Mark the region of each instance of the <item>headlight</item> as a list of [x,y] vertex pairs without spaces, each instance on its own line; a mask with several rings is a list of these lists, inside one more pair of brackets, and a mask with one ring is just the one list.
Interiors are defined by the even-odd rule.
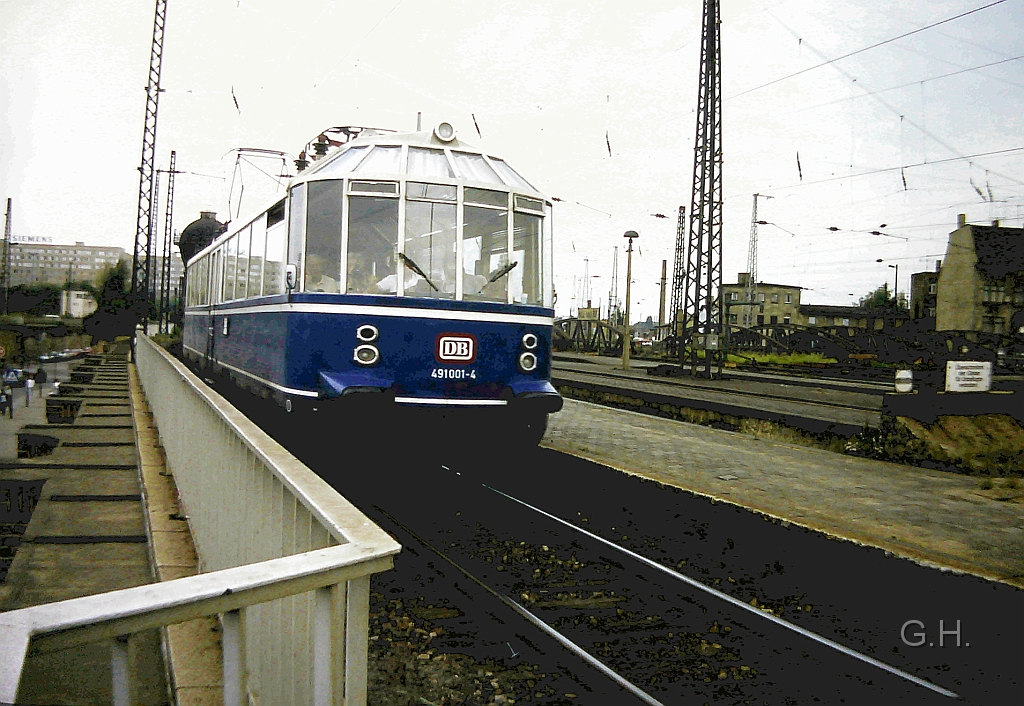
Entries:
[[369,366],[375,365],[380,359],[380,353],[376,346],[365,344],[359,346],[354,349],[354,361],[360,365]]
[[527,350],[533,350],[537,347],[538,343],[538,338],[535,334],[531,333],[526,333],[522,338],[522,346]]
[[531,372],[536,369],[538,361],[537,356],[531,352],[524,352],[519,357],[518,363],[521,370],[525,372]]
[[379,333],[378,329],[374,326],[369,324],[365,324],[358,327],[356,333],[357,339],[365,343],[369,343],[377,340]]
[[456,135],[455,129],[449,122],[440,122],[434,129],[434,134],[441,142],[450,142],[454,140]]

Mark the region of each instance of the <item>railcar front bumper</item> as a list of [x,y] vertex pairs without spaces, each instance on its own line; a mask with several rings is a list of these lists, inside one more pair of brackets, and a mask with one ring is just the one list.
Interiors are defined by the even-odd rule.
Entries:
[[326,398],[358,398],[362,401],[407,406],[462,408],[481,407],[506,407],[518,413],[531,414],[546,414],[560,411],[564,401],[548,380],[523,379],[513,380],[497,399],[443,398],[424,396],[396,396],[393,380],[367,373],[338,373],[325,371],[320,373],[321,383],[321,394]]

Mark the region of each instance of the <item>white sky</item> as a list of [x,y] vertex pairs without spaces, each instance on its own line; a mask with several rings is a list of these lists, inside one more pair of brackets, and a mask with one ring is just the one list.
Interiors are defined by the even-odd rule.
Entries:
[[[412,130],[420,110],[426,127],[448,119],[463,139],[502,157],[557,202],[554,219],[558,315],[567,313],[588,258],[594,304],[608,302],[613,246],[620,246],[619,297],[625,294],[624,230],[641,233],[634,259],[633,320],[657,314],[661,259],[672,261],[678,205],[690,206],[702,2],[659,2],[343,0],[168,0],[157,148],[158,166],[166,169],[171,149],[177,150],[177,179],[173,228],[180,230],[210,207],[224,220],[235,146],[297,151],[328,125],[360,125]],[[776,196],[759,204],[760,229],[759,280],[804,286],[803,302],[847,304],[899,273],[901,290],[908,290],[910,273],[934,267],[960,212],[975,222],[1024,226],[1024,150],[963,160],[967,155],[1024,148],[1024,59],[938,77],[1024,55],[1024,0],[1008,0],[976,13],[743,95],[750,88],[987,4],[994,0],[788,0],[726,0],[721,10],[724,148],[724,282],[746,269],[753,192]],[[154,5],[140,0],[0,0],[0,196],[14,198],[13,234],[133,249],[146,86]],[[273,193],[276,184],[247,166],[246,195]],[[850,174],[897,168],[853,179]]]

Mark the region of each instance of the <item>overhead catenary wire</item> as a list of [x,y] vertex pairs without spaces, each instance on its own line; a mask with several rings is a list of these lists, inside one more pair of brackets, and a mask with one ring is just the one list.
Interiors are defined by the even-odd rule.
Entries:
[[814,70],[880,47],[933,28],[962,18],[1003,3],[1007,0],[997,0],[985,5],[899,35],[828,60],[810,67],[805,68],[798,71],[722,99],[725,101],[733,99],[762,89]]
[[824,178],[812,181],[808,181],[777,187],[768,187],[766,191],[779,191],[837,181],[892,172],[898,172],[902,169],[907,169],[961,161],[967,161],[984,157],[1016,153],[1024,151],[1024,146],[978,153],[942,159],[864,171],[851,174]]
[[935,81],[1019,60],[1024,59],[1024,54],[1009,58],[947,73],[873,91],[863,93],[859,95],[842,98],[791,111],[795,113],[804,112],[876,95],[929,82]]
[[[901,123],[904,121],[920,131],[925,137],[929,138],[950,152],[959,156],[963,156],[962,152],[928,130],[925,124],[920,125],[906,117],[903,112],[877,95],[873,94],[874,99],[895,115],[899,116]],[[781,21],[771,13],[767,12],[781,26],[795,37],[799,38],[798,33]],[[833,66],[835,70],[856,84],[857,79],[844,69],[838,66]],[[1024,185],[1023,181],[992,171],[1000,177],[1018,184]],[[921,85],[922,97],[922,123],[927,115],[924,108],[924,85],[922,81]],[[824,55],[808,43],[803,42],[813,51],[820,56]],[[927,162],[927,141],[923,147],[924,161]],[[851,130],[853,125],[851,120]]]

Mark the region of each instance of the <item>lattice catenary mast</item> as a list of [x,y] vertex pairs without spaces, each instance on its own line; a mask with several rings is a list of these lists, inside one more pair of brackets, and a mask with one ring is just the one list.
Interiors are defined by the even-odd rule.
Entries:
[[[694,166],[684,296],[680,358],[681,366],[689,362],[692,374],[712,377],[715,371],[720,371],[723,357],[721,334],[723,330],[723,303],[717,294],[722,288],[722,160],[720,18],[717,0],[705,0],[702,36],[702,47],[694,157]],[[698,350],[704,350],[704,358],[698,356]]]
[[10,266],[11,256],[12,224],[12,199],[8,197],[5,223],[2,260],[0,260],[0,286],[2,286],[4,295],[4,314],[9,314]]
[[131,296],[139,318],[144,323],[152,306],[152,296],[149,288],[153,230],[153,214],[156,136],[162,57],[167,0],[156,0],[148,84],[146,89],[147,97],[140,172],[137,224],[133,255]]
[[169,333],[170,323],[169,318],[172,241],[172,227],[174,192],[176,169],[176,152],[172,150],[170,157],[168,187],[166,207],[164,237],[162,254],[163,258],[160,280],[159,303],[158,313],[159,317],[159,329],[161,333]]
[[672,335],[676,336],[677,340],[681,340],[680,313],[683,307],[684,299],[686,263],[685,256],[685,238],[686,232],[685,207],[680,206],[678,210],[677,231],[675,245],[672,286],[670,302],[670,319],[673,324]]
[[773,198],[775,197],[754,193],[753,198],[753,204],[747,266],[748,279],[745,288],[745,300],[748,304],[747,311],[744,317],[744,325],[749,326],[754,322],[754,315],[755,297],[757,293],[757,283],[758,279],[757,268],[758,233],[757,227],[759,223],[757,216],[758,210],[758,198]]

